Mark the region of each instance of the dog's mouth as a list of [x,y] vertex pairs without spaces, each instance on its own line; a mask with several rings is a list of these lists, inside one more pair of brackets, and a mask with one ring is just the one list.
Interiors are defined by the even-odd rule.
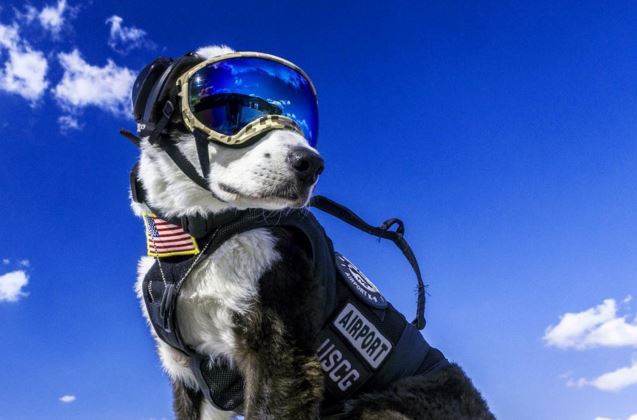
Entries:
[[219,183],[217,188],[228,194],[235,196],[235,199],[241,198],[251,201],[260,201],[267,202],[284,203],[301,206],[305,204],[309,195],[309,191],[299,195],[297,188],[291,183],[278,186],[276,189],[260,194],[253,194],[240,191],[236,188],[223,183]]

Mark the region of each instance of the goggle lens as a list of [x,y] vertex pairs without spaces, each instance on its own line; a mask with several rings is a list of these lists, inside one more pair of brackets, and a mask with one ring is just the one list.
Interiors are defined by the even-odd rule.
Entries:
[[311,146],[316,146],[318,134],[318,113],[317,100],[310,81],[300,72],[280,62],[260,57],[234,57],[206,65],[191,76],[189,83],[189,106],[195,117],[208,128],[226,135],[234,135],[248,124],[264,116],[271,115],[279,115],[289,118],[300,128]]

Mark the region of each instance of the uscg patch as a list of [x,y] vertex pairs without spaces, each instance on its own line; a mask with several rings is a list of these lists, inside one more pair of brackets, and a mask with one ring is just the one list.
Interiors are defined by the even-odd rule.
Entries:
[[383,309],[387,308],[388,304],[386,300],[375,285],[352,263],[346,258],[338,252],[335,252],[335,259],[337,268],[345,282],[355,294],[367,304],[377,309]]
[[343,340],[328,328],[321,331],[319,335],[320,343],[317,353],[318,358],[326,379],[325,383],[329,391],[335,396],[340,399],[345,398],[358,390],[371,376],[371,372],[353,351],[349,350],[348,346],[342,341]]

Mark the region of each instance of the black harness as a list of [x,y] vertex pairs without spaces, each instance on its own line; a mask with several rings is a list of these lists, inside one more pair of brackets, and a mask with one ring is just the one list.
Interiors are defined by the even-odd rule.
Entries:
[[[302,232],[311,244],[314,279],[322,284],[326,294],[317,354],[326,379],[327,393],[320,412],[324,416],[342,412],[343,401],[359,393],[381,389],[400,378],[434,371],[449,363],[438,350],[429,346],[418,330],[424,327],[424,287],[417,262],[409,246],[403,237],[404,227],[400,219],[390,219],[380,227],[370,226],[348,209],[322,196],[315,196],[310,204],[372,235],[392,240],[402,251],[413,267],[419,281],[417,318],[411,324],[387,301],[369,279],[341,254],[334,252],[332,243],[318,222],[307,208],[282,211],[268,211],[253,209],[229,212],[204,218],[199,217],[165,218],[168,222],[178,225],[197,239],[201,251],[199,255],[163,258],[160,266],[156,261],[143,280],[143,296],[152,326],[160,339],[190,357],[192,371],[205,397],[219,409],[240,411],[243,400],[243,379],[241,373],[223,357],[213,360],[200,354],[185,343],[180,333],[176,310],[179,293],[190,271],[232,236],[257,228],[270,227],[284,227]],[[131,176],[131,189],[134,200],[147,205],[135,168]],[[397,230],[390,230],[396,224]]]

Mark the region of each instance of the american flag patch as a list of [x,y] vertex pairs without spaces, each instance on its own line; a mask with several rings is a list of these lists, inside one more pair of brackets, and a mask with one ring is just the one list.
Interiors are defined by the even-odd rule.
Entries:
[[144,220],[146,231],[148,256],[159,257],[166,257],[182,255],[194,255],[200,252],[195,238],[184,231],[182,227],[170,223],[163,220],[152,214],[144,214]]

